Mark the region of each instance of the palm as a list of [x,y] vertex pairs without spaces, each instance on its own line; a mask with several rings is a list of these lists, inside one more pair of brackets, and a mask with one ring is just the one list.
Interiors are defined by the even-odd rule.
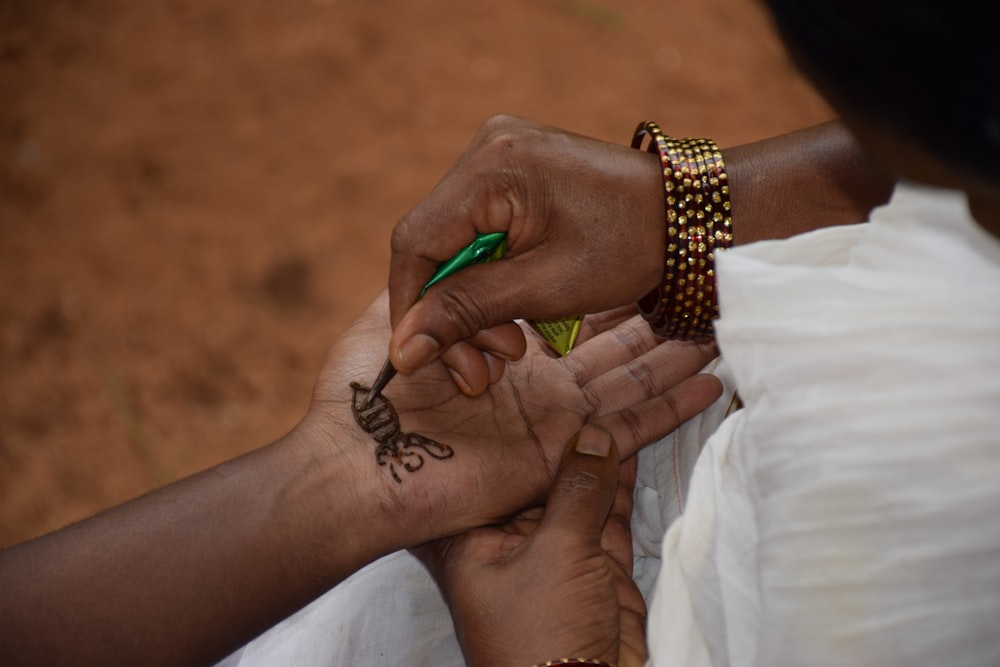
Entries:
[[[383,393],[395,408],[402,433],[415,433],[454,449],[454,457],[439,461],[418,450],[413,473],[397,467],[400,485],[419,485],[434,490],[440,501],[461,500],[461,511],[478,523],[492,522],[542,498],[554,474],[565,443],[590,419],[624,409],[633,410],[625,416],[608,417],[622,456],[627,457],[643,444],[664,434],[714,400],[714,387],[697,386],[672,398],[678,415],[661,405],[658,411],[655,398],[698,370],[710,359],[713,351],[689,345],[660,346],[643,322],[629,321],[588,340],[569,356],[556,359],[530,331],[527,354],[520,361],[509,363],[503,377],[474,399],[459,392],[443,364],[437,362],[409,376],[397,376]],[[369,385],[383,363],[390,333],[387,296],[384,292],[336,344],[317,386],[315,400],[321,404],[350,404],[350,382]]]

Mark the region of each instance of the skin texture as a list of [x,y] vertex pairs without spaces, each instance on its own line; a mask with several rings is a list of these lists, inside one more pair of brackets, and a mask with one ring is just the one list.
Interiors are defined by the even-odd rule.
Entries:
[[[409,373],[443,354],[463,390],[471,394],[484,390],[492,376],[490,362],[498,340],[504,341],[500,356],[509,359],[516,348],[515,329],[496,329],[515,318],[549,319],[601,311],[635,301],[658,285],[663,273],[664,195],[658,159],[649,153],[576,135],[521,118],[500,115],[484,124],[459,160],[426,199],[400,220],[394,231],[389,287],[394,332],[389,347],[391,360],[401,373]],[[872,166],[849,133],[835,122],[765,141],[726,150],[736,243],[787,236],[825,226],[862,222],[872,207],[887,200],[893,181]],[[439,264],[479,233],[507,231],[509,249],[503,261],[473,267],[434,286],[416,303],[417,293]],[[492,341],[483,340],[484,332],[492,332]]]
[[554,359],[537,336],[529,336],[526,354],[481,396],[472,399],[459,391],[441,363],[394,381],[387,390],[405,432],[420,432],[454,447],[454,459],[430,462],[400,485],[374,460],[372,438],[354,423],[348,382],[377,374],[389,336],[388,299],[385,293],[335,343],[317,382],[313,402],[303,420],[281,440],[49,535],[0,551],[0,651],[5,665],[72,664],[131,665],[205,664],[217,660],[379,556],[479,526],[503,523],[520,510],[541,503],[554,480],[564,447],[588,420],[601,424],[616,439],[619,456],[626,457],[710,404],[720,393],[716,378],[693,375],[715,355],[713,347],[659,343],[643,323],[620,312],[598,318],[572,357]]

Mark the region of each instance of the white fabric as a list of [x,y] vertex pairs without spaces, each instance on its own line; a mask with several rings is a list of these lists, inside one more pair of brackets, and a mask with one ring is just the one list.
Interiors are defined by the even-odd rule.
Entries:
[[653,665],[1000,665],[1000,243],[971,222],[963,196],[901,185],[888,205],[875,211],[869,225],[823,230],[782,242],[762,243],[728,252],[718,260],[722,316],[717,325],[717,338],[745,405],[711,437],[695,467],[685,514],[671,526],[663,544],[663,563],[648,625]]
[[306,607],[261,635],[219,663],[219,667],[261,667],[290,666],[303,667],[404,664],[415,667],[454,666],[464,665],[447,608],[434,582],[417,559],[407,552],[398,552],[385,557],[363,569]]
[[661,566],[661,547],[665,531],[684,510],[689,491],[691,476],[703,445],[723,420],[736,406],[734,381],[726,364],[717,360],[702,371],[714,373],[722,382],[724,387],[723,395],[712,406],[663,439],[639,452],[632,524],[633,555],[633,577],[646,600],[650,601]]

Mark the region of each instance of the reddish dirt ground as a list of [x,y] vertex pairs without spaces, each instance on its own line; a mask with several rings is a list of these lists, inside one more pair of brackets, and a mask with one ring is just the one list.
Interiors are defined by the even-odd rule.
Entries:
[[506,2],[311,0],[166,0],[154,4],[114,0],[0,0],[0,546],[17,543],[274,439],[302,417],[327,346],[383,286],[388,266],[388,236],[395,221],[426,194],[463,149],[480,123],[494,112],[515,113],[611,141],[626,142],[637,121],[651,117],[673,135],[709,135],[726,147],[824,121],[832,114],[790,66],[754,0],[510,0]]

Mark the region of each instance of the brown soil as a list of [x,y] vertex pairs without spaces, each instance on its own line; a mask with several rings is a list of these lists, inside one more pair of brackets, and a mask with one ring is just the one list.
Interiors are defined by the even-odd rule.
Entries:
[[388,235],[396,219],[430,190],[486,117],[497,112],[514,113],[621,143],[640,119],[653,118],[675,135],[710,135],[725,147],[826,120],[831,113],[790,67],[758,5],[751,0],[512,0],[501,2],[374,0],[167,0],[155,3],[116,0],[0,0],[0,547],[50,530],[278,437],[302,416],[326,347],[383,285],[388,269]]

